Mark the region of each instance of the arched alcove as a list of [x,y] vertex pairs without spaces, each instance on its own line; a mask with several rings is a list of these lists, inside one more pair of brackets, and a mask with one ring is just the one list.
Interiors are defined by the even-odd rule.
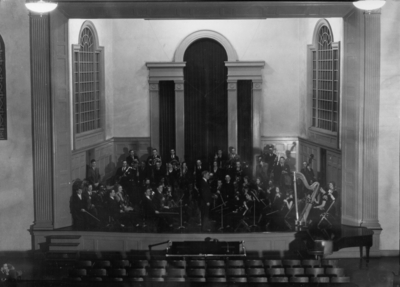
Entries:
[[174,58],[174,62],[183,62],[184,55],[187,48],[194,42],[200,39],[207,38],[215,40],[223,46],[228,56],[228,61],[233,62],[238,61],[238,57],[236,52],[234,48],[226,37],[217,32],[209,30],[200,30],[202,31],[197,31],[187,36],[178,46],[175,52]]

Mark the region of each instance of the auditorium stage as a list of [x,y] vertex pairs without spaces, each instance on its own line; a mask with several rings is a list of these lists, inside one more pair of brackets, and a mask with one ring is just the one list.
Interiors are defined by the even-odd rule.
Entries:
[[[204,241],[207,237],[221,241],[244,241],[247,257],[254,257],[292,258],[297,256],[295,249],[296,232],[263,232],[241,233],[141,233],[119,232],[91,231],[53,230],[30,230],[32,238],[32,249],[35,251],[46,251],[51,250],[56,251],[79,252],[86,251],[131,253],[149,251],[148,246],[154,244],[169,240],[173,242],[178,241]],[[351,247],[335,252],[326,258],[359,258],[360,252],[358,247]],[[167,245],[161,245],[153,248],[153,250],[165,250]],[[370,256],[374,256],[373,248]]]

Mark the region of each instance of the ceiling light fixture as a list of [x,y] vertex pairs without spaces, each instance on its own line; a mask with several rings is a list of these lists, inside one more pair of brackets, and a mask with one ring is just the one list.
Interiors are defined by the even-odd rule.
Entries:
[[383,7],[385,5],[386,1],[382,0],[361,0],[363,1],[359,1],[353,2],[353,5],[359,9],[371,12],[373,10],[379,9]]
[[40,1],[36,1],[28,2],[25,4],[26,8],[32,12],[42,14],[47,13],[52,11],[56,8],[58,4],[56,3],[47,1],[39,0]]

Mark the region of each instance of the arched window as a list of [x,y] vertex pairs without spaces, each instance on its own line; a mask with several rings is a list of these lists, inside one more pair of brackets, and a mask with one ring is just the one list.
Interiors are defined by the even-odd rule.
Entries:
[[339,83],[340,75],[339,63],[340,65],[339,43],[334,43],[332,31],[327,21],[323,19],[318,22],[314,34],[314,43],[311,48],[312,58],[311,56],[312,66],[312,127],[338,134],[339,126],[339,97],[340,87]]
[[73,79],[74,113],[74,130],[76,136],[90,132],[101,132],[103,128],[104,106],[103,94],[104,78],[103,68],[104,64],[103,48],[98,46],[98,39],[96,30],[94,26],[90,21],[86,21],[82,26],[79,37],[79,45],[73,45]]
[[6,71],[5,52],[5,48],[3,40],[0,34],[0,140],[6,140],[7,138],[7,111],[6,90]]

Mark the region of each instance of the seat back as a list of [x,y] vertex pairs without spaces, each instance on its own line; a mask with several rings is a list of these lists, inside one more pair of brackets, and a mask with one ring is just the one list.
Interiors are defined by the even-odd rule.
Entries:
[[267,267],[272,268],[278,268],[283,266],[281,260],[264,260],[264,267],[267,268]]

